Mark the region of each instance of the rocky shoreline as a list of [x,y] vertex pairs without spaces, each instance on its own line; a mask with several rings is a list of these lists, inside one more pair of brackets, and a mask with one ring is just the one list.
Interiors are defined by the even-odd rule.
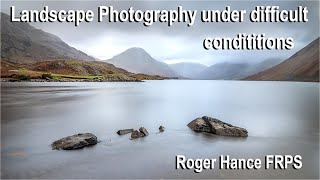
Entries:
[[[199,133],[207,133],[224,136],[241,137],[248,137],[248,132],[246,129],[229,124],[215,118],[212,118],[207,116],[203,116],[195,119],[187,125],[192,131]],[[94,134],[90,133],[81,133],[65,137],[55,141],[51,145],[53,150],[57,150],[61,149],[66,150],[71,150],[80,149],[85,147],[94,145],[98,143],[98,138]],[[130,134],[131,140],[140,138],[145,137],[149,135],[149,133],[146,128],[140,126],[139,130],[134,130],[133,128],[129,129],[122,129],[115,132],[120,136],[132,133]],[[157,134],[164,132],[165,128],[161,125]]]

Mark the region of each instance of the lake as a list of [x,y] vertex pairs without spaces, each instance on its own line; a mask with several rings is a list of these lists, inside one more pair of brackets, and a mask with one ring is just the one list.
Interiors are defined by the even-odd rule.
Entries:
[[[68,83],[64,82],[56,83],[1,83],[1,178],[139,178],[262,178],[267,179],[278,178],[319,178],[319,83],[281,82],[212,81],[172,80],[150,81],[139,83],[116,82],[108,83]],[[189,158],[217,158],[221,155],[229,155],[233,158],[263,158],[267,155],[302,155],[302,169],[296,170],[290,166],[285,170],[260,169],[256,170],[221,170],[217,168],[196,173],[192,170],[177,170],[175,162],[176,155],[183,155]],[[247,129],[250,137],[244,138],[225,137],[192,132],[187,126],[189,122],[196,118],[204,115],[214,117],[224,121]],[[82,132],[90,132],[95,134],[101,142],[94,146],[72,151],[52,150],[50,145],[54,140]],[[115,133],[120,129],[131,128],[137,129],[143,125],[149,132],[149,136],[140,139],[130,140],[130,134],[119,136]],[[164,132],[158,134],[160,124],[166,128]]]

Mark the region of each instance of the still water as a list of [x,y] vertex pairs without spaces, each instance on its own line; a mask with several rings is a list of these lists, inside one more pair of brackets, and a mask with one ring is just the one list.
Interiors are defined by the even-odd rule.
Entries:
[[[150,81],[139,83],[1,83],[1,178],[7,178],[314,178],[319,179],[319,83],[271,82],[211,81],[166,80],[168,81]],[[175,155],[183,155],[189,158],[217,158],[221,155],[228,155],[232,158],[261,158],[270,155],[301,155],[303,164],[302,169],[296,170],[291,166],[286,170],[266,170],[262,168],[258,170],[221,170],[217,167],[212,170],[205,170],[200,173],[196,173],[192,170],[175,170]],[[210,116],[247,129],[249,133],[249,138],[239,138],[225,137],[195,133],[186,126],[191,120],[204,115]],[[101,142],[94,146],[75,151],[51,150],[50,143],[60,138],[81,132],[90,132],[95,134]],[[134,140],[130,140],[130,134],[121,136],[116,135],[117,130],[127,128],[133,128],[137,129],[142,126],[149,130],[149,136]],[[162,124],[166,129],[164,133],[158,134],[158,128]]]

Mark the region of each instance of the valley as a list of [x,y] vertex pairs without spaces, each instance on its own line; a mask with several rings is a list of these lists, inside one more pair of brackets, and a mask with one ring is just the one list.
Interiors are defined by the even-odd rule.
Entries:
[[[156,59],[144,49],[140,47],[132,47],[109,59],[104,60],[100,60],[77,49],[67,44],[55,35],[36,28],[27,23],[19,22],[10,22],[10,18],[6,13],[1,13],[1,23],[2,27],[1,36],[1,81],[18,81],[22,80],[39,81],[98,81],[102,82],[111,81],[136,81],[149,80],[172,79],[213,80],[258,80],[271,81],[275,80],[280,81],[304,81],[319,82],[319,38],[318,38],[285,61],[277,57],[262,59],[256,59],[252,62],[246,64],[240,56],[238,62],[228,62],[218,61],[214,64],[210,66],[206,66],[200,63],[191,63],[185,62],[173,64],[169,64],[165,63],[161,60]],[[201,62],[201,58],[197,61]]]

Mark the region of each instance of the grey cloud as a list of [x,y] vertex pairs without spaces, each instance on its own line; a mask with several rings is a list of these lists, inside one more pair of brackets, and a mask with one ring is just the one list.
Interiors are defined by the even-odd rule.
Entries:
[[[3,12],[9,13],[9,7],[15,5],[17,9],[36,9],[40,10],[47,5],[50,9],[63,10],[75,9],[92,10],[96,11],[98,6],[109,6],[113,5],[117,10],[127,9],[132,6],[135,10],[139,9],[143,10],[152,9],[175,9],[179,6],[183,6],[183,9],[198,10],[196,23],[191,27],[187,27],[186,23],[178,23],[169,28],[166,24],[156,23],[150,27],[144,27],[142,23],[111,23],[107,22],[97,23],[96,21],[89,23],[82,23],[79,27],[75,27],[73,23],[31,23],[36,27],[57,35],[68,43],[85,52],[102,59],[111,57],[124,50],[133,46],[139,46],[147,50],[156,59],[167,62],[186,59],[186,61],[193,60],[208,65],[224,61],[240,61],[257,62],[272,57],[277,57],[286,58],[319,36],[319,2],[315,1],[283,1],[279,2],[271,1],[248,1],[244,2],[232,1],[217,2],[209,1],[181,1],[177,2],[163,1],[94,1],[90,2],[86,1],[68,1],[58,2],[48,1],[18,2],[4,1],[1,8]],[[277,50],[267,51],[235,51],[231,50],[223,51],[219,51],[211,50],[207,51],[202,48],[202,42],[205,37],[234,37],[239,33],[266,33],[267,36],[278,37],[293,37],[295,41],[295,48],[289,51],[281,51]],[[304,23],[252,23],[248,21],[248,13],[259,5],[278,5],[282,9],[295,9],[299,6],[307,6],[309,11],[308,17],[310,22]],[[214,9],[222,10],[227,6],[231,6],[231,9],[239,10],[244,9],[248,10],[243,23],[202,23],[200,20],[200,11]]]

